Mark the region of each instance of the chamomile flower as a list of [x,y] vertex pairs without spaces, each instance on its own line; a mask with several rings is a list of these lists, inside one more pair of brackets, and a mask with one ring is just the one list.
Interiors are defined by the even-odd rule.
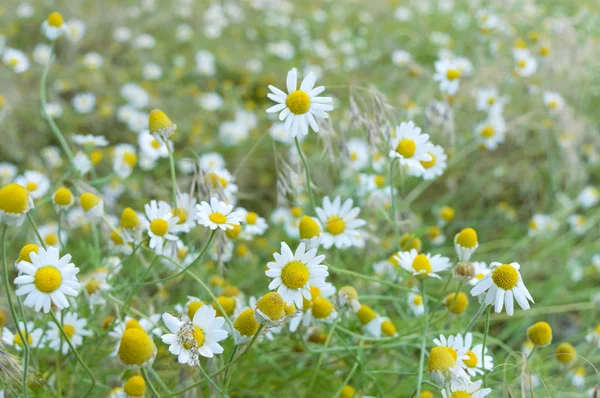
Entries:
[[544,104],[548,109],[550,113],[556,113],[561,111],[565,104],[563,97],[558,93],[551,91],[545,91],[543,94],[543,100]]
[[441,279],[437,273],[445,270],[450,267],[450,263],[449,259],[438,254],[432,256],[431,254],[421,254],[415,249],[410,249],[410,251],[404,251],[396,253],[393,258],[397,261],[399,265],[414,276],[421,278],[430,277]]
[[472,262],[471,264],[473,265],[474,269],[474,276],[473,278],[469,280],[469,284],[473,286],[474,286],[487,275],[492,271],[490,270],[485,262]]
[[514,298],[523,310],[529,310],[530,306],[528,301],[535,302],[523,282],[521,275],[519,271],[520,265],[515,262],[508,264],[504,264],[493,261],[490,265],[492,271],[477,283],[470,291],[471,295],[484,297],[484,304],[489,305],[494,304],[494,309],[496,313],[501,312],[504,305],[506,306],[506,313],[511,317],[514,312]]
[[333,110],[332,97],[318,97],[325,90],[325,86],[314,87],[317,76],[311,72],[303,79],[299,89],[297,89],[297,71],[295,67],[287,73],[286,85],[288,92],[287,94],[281,90],[271,85],[268,86],[272,93],[266,95],[277,104],[267,109],[267,113],[280,112],[279,117],[280,122],[285,120],[285,129],[294,137],[301,135],[307,135],[309,131],[309,126],[314,131],[318,133],[319,129],[316,119],[321,118],[325,119],[328,118],[328,112]]
[[586,336],[586,340],[588,343],[595,344],[599,349],[600,347],[600,324],[598,324],[595,328],[590,331],[589,332]]
[[75,134],[70,138],[74,143],[83,147],[89,150],[99,147],[105,147],[109,145],[109,143],[105,136],[101,135],[94,135],[90,134],[84,135],[79,134]]
[[68,20],[67,25],[66,36],[69,41],[76,42],[80,40],[83,36],[86,30],[86,26],[84,22],[80,20]]
[[5,184],[11,182],[13,178],[17,175],[18,171],[18,168],[14,165],[10,163],[6,162],[0,162],[0,182],[1,184]]
[[293,303],[298,308],[303,308],[303,297],[309,301],[311,298],[310,286],[321,287],[325,286],[325,279],[328,274],[327,267],[320,263],[325,259],[325,255],[317,255],[317,249],[315,248],[305,251],[305,243],[300,243],[294,254],[286,243],[282,241],[281,246],[281,253],[274,253],[274,261],[267,264],[268,269],[264,274],[273,279],[269,285],[269,290],[276,290],[283,298],[287,306]]
[[241,213],[237,210],[234,210],[234,206],[221,201],[214,197],[210,199],[210,204],[204,201],[197,205],[196,205],[198,221],[199,224],[209,228],[214,231],[218,228],[224,231],[228,229],[233,229],[235,225],[239,225],[242,219]]
[[355,170],[361,170],[368,166],[369,160],[369,148],[368,144],[365,140],[357,138],[353,138],[347,141],[347,148],[349,156],[349,161],[350,167]]
[[117,144],[114,149],[114,157],[113,170],[118,177],[122,179],[125,179],[130,176],[132,172],[138,161],[138,157],[135,149],[132,145],[128,144]]
[[359,310],[361,306],[358,294],[356,290],[353,286],[344,286],[339,290],[338,295],[338,301],[341,307],[347,306],[351,308],[355,312]]
[[[73,312],[69,312],[62,314],[56,314],[60,321],[62,317],[62,326],[71,343],[75,348],[81,346],[83,343],[83,338],[92,335],[91,331],[86,329],[87,321],[85,318],[79,318],[77,314]],[[63,340],[63,336],[58,327],[54,322],[49,322],[48,325],[49,329],[46,336],[48,344],[48,347],[55,351],[60,351],[64,354],[67,354],[70,348],[68,344]]]
[[528,225],[529,228],[528,233],[529,236],[536,236],[550,233],[554,232],[559,229],[560,223],[551,216],[546,214],[535,214],[529,222]]
[[[453,346],[454,341],[451,342],[441,335],[439,340],[435,338],[440,344],[435,346],[429,351],[428,366],[428,371],[432,379],[439,384],[444,384],[448,381],[469,380],[469,376],[465,373],[463,360],[467,357],[463,348]],[[450,335],[449,339],[454,337]]]
[[429,134],[421,134],[421,129],[415,125],[412,121],[407,122],[402,122],[396,129],[395,135],[390,142],[391,148],[389,152],[390,159],[398,158],[400,165],[406,166],[410,169],[414,169],[423,170],[422,162],[431,162],[432,158],[429,153],[432,149],[432,145],[429,140]]
[[73,162],[75,168],[80,176],[84,176],[92,169],[93,165],[91,161],[87,155],[80,150],[74,157]]
[[[338,315],[334,304],[331,300],[331,297],[335,294],[336,290],[334,286],[330,283],[325,283],[320,288],[316,286],[310,286],[310,292],[311,296],[310,303],[310,308],[303,311],[302,324],[306,327],[312,324],[319,323],[331,323]],[[307,306],[304,304],[303,309]]]
[[538,67],[538,63],[536,59],[526,50],[519,50],[521,51],[516,51],[514,55],[515,59],[515,73],[519,76],[523,77],[527,77],[531,76],[536,73]]
[[125,329],[120,338],[118,345],[117,355],[124,366],[130,368],[136,368],[150,366],[153,362],[157,353],[157,348],[152,339],[141,327],[131,327]]
[[425,309],[424,305],[424,301],[422,295],[418,293],[414,292],[409,292],[408,297],[408,304],[411,309],[416,316],[419,316],[423,314]]
[[483,111],[490,113],[502,113],[503,108],[505,103],[507,102],[507,98],[500,96],[498,90],[495,88],[486,88],[477,90],[476,97],[476,106],[478,110]]
[[26,188],[31,198],[36,199],[40,198],[46,194],[50,187],[50,182],[48,178],[43,174],[37,171],[25,171],[22,176],[17,177],[15,180],[16,183]]
[[366,224],[365,220],[357,218],[360,212],[360,207],[353,207],[353,199],[346,199],[342,204],[340,196],[336,196],[333,203],[327,195],[323,200],[323,206],[315,208],[320,222],[324,227],[320,237],[320,241],[324,248],[328,249],[334,246],[339,249],[345,249],[351,247],[359,247],[363,245],[363,237],[358,233],[360,228]]
[[181,232],[188,233],[193,227],[197,225],[196,199],[188,193],[179,193],[177,196],[177,208],[176,215],[178,219],[177,224],[175,229],[177,233]]
[[173,146],[169,139],[166,143],[161,140],[157,140],[154,136],[150,134],[148,130],[144,130],[139,133],[138,138],[138,143],[142,155],[154,160],[168,157],[169,146]]
[[466,333],[463,339],[462,334],[458,334],[455,339],[457,345],[462,345],[468,358],[464,359],[465,369],[471,377],[475,377],[479,374],[482,375],[486,371],[491,371],[493,368],[493,358],[491,355],[487,355],[488,351],[487,347],[484,349],[482,344],[473,345],[473,337],[472,333]]
[[506,129],[505,121],[501,115],[490,115],[488,119],[478,124],[475,128],[475,139],[489,150],[495,150],[500,143],[504,142]]
[[96,96],[89,92],[79,93],[75,94],[72,100],[72,104],[78,114],[88,114],[93,111],[96,104]]
[[67,32],[67,27],[61,14],[57,12],[52,12],[48,17],[43,23],[41,29],[43,34],[50,40],[55,40]]
[[57,211],[62,211],[67,210],[71,207],[74,202],[74,196],[72,192],[68,188],[62,187],[54,192],[52,196],[52,201]]
[[455,235],[454,240],[454,244],[455,250],[460,261],[469,261],[472,255],[479,246],[477,232],[472,228],[465,228]]
[[447,164],[447,156],[442,146],[436,145],[432,145],[427,153],[431,157],[431,161],[420,161],[422,168],[410,168],[408,173],[412,176],[421,177],[425,180],[432,180],[442,175],[443,174]]
[[148,220],[148,228],[147,232],[150,237],[149,248],[154,249],[157,254],[162,254],[165,249],[165,244],[168,242],[175,242],[179,239],[175,234],[176,226],[180,218],[174,216],[171,207],[165,202],[152,200],[150,203],[145,205],[145,213]]
[[258,329],[260,324],[256,321],[255,316],[255,310],[252,308],[246,308],[236,317],[233,323],[233,333],[234,341],[236,345],[243,344],[251,340],[254,335]]
[[597,187],[591,186],[586,186],[580,193],[577,198],[577,202],[584,208],[589,208],[595,206],[600,200],[600,193]]
[[589,225],[588,221],[586,217],[580,214],[575,214],[568,217],[568,222],[573,232],[578,235],[584,235],[587,231],[589,229]]
[[29,61],[26,55],[22,51],[10,48],[7,48],[2,54],[2,61],[4,65],[18,74],[24,73],[29,69],[30,65]]
[[99,272],[94,275],[85,285],[85,293],[87,297],[89,306],[93,310],[94,306],[98,305],[102,306],[106,304],[105,294],[111,290],[112,290],[112,286],[107,282],[107,272]]
[[101,217],[104,213],[104,201],[94,194],[89,192],[85,192],[80,195],[80,204],[86,215],[92,219]]
[[184,364],[186,363],[191,366],[197,366],[199,363],[200,356],[211,358],[216,354],[220,354],[224,351],[222,346],[217,343],[227,338],[228,333],[223,327],[225,320],[223,317],[216,317],[216,311],[210,306],[206,305],[197,310],[192,320],[184,322],[167,313],[163,314],[162,318],[170,333],[164,334],[161,338],[164,343],[169,345],[169,352],[177,356],[179,363]]
[[[48,225],[43,225],[38,228],[38,231],[45,245],[59,248],[60,246],[65,244],[68,236],[65,230],[61,230],[59,235],[58,225],[54,224],[46,224]],[[37,235],[35,240],[38,240]],[[37,243],[41,244],[40,242]]]
[[23,303],[27,306],[33,308],[37,313],[41,310],[45,313],[49,312],[52,304],[61,310],[70,306],[66,296],[76,297],[81,286],[76,277],[79,270],[71,261],[70,253],[60,258],[58,249],[54,247],[48,247],[47,249],[39,248],[37,253],[30,253],[30,261],[20,261],[17,265],[20,275],[14,280],[15,284],[20,285],[16,292],[17,296],[27,295]]
[[492,392],[492,388],[482,388],[483,380],[479,380],[472,382],[467,379],[455,379],[450,382],[450,386],[448,390],[445,389],[441,391],[443,398],[483,398],[487,396]]
[[[41,328],[35,328],[34,322],[30,321],[26,323],[19,321],[18,323],[18,327],[30,348],[36,348],[44,343],[43,332]],[[24,347],[23,341],[18,332],[13,333],[8,327],[3,327],[1,337],[2,341],[5,345],[14,347],[17,351],[21,351]]]
[[27,189],[21,185],[17,184],[9,184],[0,188],[0,223],[8,225],[13,225],[20,226],[24,221],[29,210],[34,207],[33,199],[31,197]]
[[458,91],[461,74],[461,69],[455,60],[448,58],[437,60],[434,65],[436,72],[434,75],[434,80],[439,82],[442,93],[449,95],[454,95]]
[[583,388],[585,384],[585,377],[586,373],[584,367],[580,367],[573,371],[571,377],[571,381],[572,385],[579,389]]
[[255,236],[259,236],[264,234],[268,227],[265,219],[254,212],[250,212],[243,208],[239,208],[238,211],[242,219],[242,226],[243,224],[242,233],[249,238]]

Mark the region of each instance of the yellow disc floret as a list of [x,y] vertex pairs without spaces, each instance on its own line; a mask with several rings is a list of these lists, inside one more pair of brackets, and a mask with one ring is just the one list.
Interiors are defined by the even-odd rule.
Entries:
[[299,230],[301,239],[310,239],[319,236],[321,232],[321,228],[317,222],[313,218],[309,216],[304,216],[300,219],[299,226]]
[[156,352],[156,347],[153,341],[143,329],[139,328],[130,328],[125,330],[122,336],[118,352],[118,355],[122,363],[128,366],[143,366],[153,360]]
[[468,306],[468,298],[466,294],[462,292],[458,292],[458,297],[455,293],[451,293],[447,295],[444,301],[446,308],[448,308],[451,313],[456,314],[464,314]]
[[431,263],[429,259],[426,255],[422,254],[418,254],[414,259],[412,265],[413,270],[420,274],[418,275],[423,277],[432,272],[432,268]]
[[455,69],[448,69],[446,73],[446,75],[447,79],[451,81],[456,79],[460,78],[461,75],[459,70]]
[[420,161],[421,165],[425,168],[428,169],[432,167],[436,164],[436,160],[434,155],[432,153],[428,152],[428,155],[430,155],[431,159],[430,161]]
[[144,380],[141,376],[137,375],[128,379],[124,385],[124,391],[128,396],[135,397],[143,397],[146,389],[146,385]]
[[233,228],[227,229],[225,232],[226,236],[231,239],[236,239],[239,235],[241,233],[242,229],[241,225],[233,225]]
[[312,315],[317,319],[324,319],[330,316],[334,309],[333,304],[328,300],[322,297],[317,297],[312,300],[313,303],[312,308]]
[[357,396],[354,388],[353,387],[349,385],[345,385],[340,393],[339,398],[354,398]]
[[121,227],[129,229],[133,229],[138,227],[141,223],[139,218],[136,212],[132,208],[128,207],[123,210],[121,215],[120,222]]
[[448,349],[448,347],[440,346],[436,346],[431,349],[430,354],[428,360],[428,368],[429,372],[440,371],[438,372],[443,372],[447,371],[456,364],[456,359]]
[[100,198],[92,193],[86,192],[80,195],[80,202],[83,209],[87,212],[89,211],[100,202]]
[[158,133],[172,129],[174,125],[167,115],[163,111],[155,109],[150,112],[149,119],[149,130],[151,134]]
[[53,198],[54,203],[59,206],[68,206],[72,204],[74,200],[74,198],[72,192],[67,188],[62,187],[55,191]]
[[510,290],[514,288],[518,282],[518,273],[516,269],[512,266],[508,264],[502,264],[495,269],[492,273],[492,278],[495,285],[505,290]]
[[47,21],[49,25],[56,28],[60,27],[64,24],[64,20],[62,16],[59,12],[52,12],[48,17]]
[[286,99],[286,105],[289,110],[294,114],[299,115],[307,113],[309,109],[310,105],[310,99],[307,93],[301,90],[296,90],[288,95]]
[[456,238],[456,243],[461,246],[470,249],[475,248],[478,244],[478,240],[476,231],[472,228],[465,228],[459,232]]
[[327,219],[326,226],[326,228],[327,232],[333,235],[338,235],[344,232],[345,228],[345,222],[341,217],[337,216],[332,216]]
[[284,317],[285,311],[285,303],[282,297],[279,293],[275,292],[270,292],[265,295],[257,301],[256,306],[261,312],[271,320],[275,321],[280,319]]
[[17,184],[8,184],[0,189],[0,211],[12,214],[21,214],[27,211],[29,206],[29,202],[28,191],[23,187]]
[[258,322],[256,322],[253,309],[248,308],[239,315],[236,319],[233,326],[241,335],[246,337],[250,337],[254,335],[259,326]]
[[37,254],[40,247],[36,244],[27,244],[22,248],[20,252],[17,260],[17,264],[22,261],[25,261],[31,263],[31,261],[30,254],[33,252]]
[[552,330],[550,326],[547,322],[539,322],[529,327],[527,331],[527,335],[529,339],[534,345],[539,346],[545,346],[551,343],[552,339]]
[[61,274],[59,270],[53,266],[44,266],[37,270],[34,276],[34,284],[36,288],[40,291],[44,293],[51,293],[57,290],[61,286],[62,278]]
[[204,305],[201,301],[195,300],[191,301],[187,304],[187,314],[190,320],[194,318],[194,316],[198,309]]
[[389,320],[386,320],[382,322],[381,326],[381,330],[383,334],[389,337],[395,336],[396,332],[396,328],[394,324]]
[[468,350],[466,354],[468,357],[468,359],[464,359],[463,361],[465,364],[466,365],[471,368],[475,367],[477,364],[477,357],[473,351],[469,350]]
[[416,144],[414,140],[410,139],[402,139],[398,144],[396,148],[396,152],[403,156],[405,158],[411,158],[413,157],[415,152],[416,152]]
[[567,364],[573,362],[577,358],[577,354],[575,348],[571,344],[567,342],[562,342],[564,343],[559,344],[556,350],[556,354],[557,360],[563,364]]
[[210,222],[211,221],[216,224],[225,224],[227,220],[227,217],[221,213],[217,212],[214,212],[209,215]]
[[214,300],[212,306],[215,310],[220,316],[224,316],[221,312],[221,311],[217,305],[218,302],[225,312],[228,316],[232,315],[235,309],[236,302],[234,298],[230,297],[222,296],[219,296],[216,303]]
[[308,268],[305,264],[297,260],[295,260],[290,262],[283,267],[281,271],[281,277],[283,284],[287,287],[291,289],[298,289],[304,287],[308,281],[309,277],[309,273]]
[[168,231],[169,225],[167,221],[161,218],[158,218],[153,220],[150,224],[150,229],[154,235],[159,236],[164,236]]
[[362,304],[360,308],[357,312],[357,316],[361,324],[365,325],[367,324],[377,317],[377,315],[375,311],[370,307],[366,305]]

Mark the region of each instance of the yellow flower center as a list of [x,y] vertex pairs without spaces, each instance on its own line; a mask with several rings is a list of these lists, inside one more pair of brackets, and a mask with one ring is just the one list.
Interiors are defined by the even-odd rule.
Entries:
[[156,350],[154,343],[145,331],[140,328],[130,328],[125,330],[122,336],[118,352],[119,359],[126,365],[133,366],[141,366],[154,357]]
[[177,208],[177,210],[172,212],[173,215],[178,217],[178,221],[177,224],[179,225],[183,224],[187,221],[188,217],[188,211],[185,209],[181,208]]
[[[432,272],[432,269],[431,264],[427,256],[423,254],[418,254],[413,261],[412,266],[413,269],[424,276]],[[420,271],[424,271],[425,272],[420,272]]]
[[416,143],[411,139],[402,139],[398,144],[396,148],[396,152],[403,156],[405,158],[412,158],[416,150]]
[[352,386],[348,385],[345,385],[340,393],[339,398],[356,398],[356,395],[355,390]]
[[166,220],[160,218],[156,218],[158,219],[153,220],[150,225],[150,229],[152,233],[158,236],[163,236],[167,233],[169,224]]
[[459,70],[455,69],[448,69],[446,73],[447,79],[451,81],[456,79],[460,78],[461,75]]
[[503,264],[496,268],[492,273],[492,278],[495,285],[505,290],[510,290],[514,288],[518,282],[518,273],[515,268],[508,264]]
[[415,295],[413,298],[413,304],[419,306],[423,304],[423,299],[421,295]]
[[333,235],[338,235],[345,231],[345,222],[341,217],[337,216],[332,216],[330,217],[329,217],[326,223],[326,228],[327,232]]
[[428,153],[431,157],[431,160],[429,161],[422,161],[420,162],[423,167],[427,169],[431,168],[432,167],[436,164],[436,160],[434,155],[432,153],[428,152]]
[[18,257],[17,262],[18,263],[22,261],[25,261],[31,263],[30,253],[34,252],[37,253],[39,249],[39,246],[35,244],[26,244],[21,250]]
[[70,205],[73,201],[73,196],[72,192],[68,189],[63,187],[64,188],[59,188],[54,194],[53,198],[55,203],[60,206],[66,206]]
[[241,232],[243,230],[242,229],[241,225],[233,225],[233,228],[227,229],[225,233],[228,238],[233,239],[237,238]]
[[246,216],[246,223],[252,225],[256,224],[258,217],[257,213],[253,212],[249,212]]
[[173,124],[166,114],[162,110],[155,109],[150,112],[149,119],[149,129],[150,133],[157,133],[162,130],[172,128]]
[[47,234],[44,238],[45,243],[50,246],[55,246],[58,242],[58,238],[57,234],[53,233]]
[[357,316],[361,324],[365,325],[367,324],[377,317],[376,313],[373,309],[368,306],[363,304],[357,312]]
[[214,212],[209,215],[210,222],[211,221],[216,224],[225,224],[227,220],[226,216],[221,213],[217,212]]
[[73,339],[72,338],[75,333],[75,329],[73,325],[67,324],[63,325],[63,326],[65,333],[69,339]]
[[220,309],[218,308],[217,303],[218,302],[228,316],[232,315],[235,309],[236,302],[234,298],[230,297],[223,296],[219,296],[218,298],[217,296],[217,302],[213,301],[212,306],[215,310],[220,316],[223,316]]
[[469,358],[463,361],[465,364],[466,365],[471,368],[475,367],[477,364],[477,357],[473,351],[469,350],[468,350],[466,354]]
[[110,236],[111,241],[115,244],[118,245],[122,245],[124,244],[124,240],[120,233],[121,230],[118,228],[116,228],[115,231],[111,231]]
[[456,239],[456,243],[461,246],[465,248],[471,249],[476,247],[478,243],[478,239],[476,231],[472,228],[466,228],[461,230],[458,235]]
[[143,329],[139,323],[136,319],[131,319],[127,321],[125,325],[125,329],[137,328],[138,329]]
[[26,185],[27,190],[31,192],[36,190],[38,187],[37,183],[33,182],[28,182]]
[[204,333],[199,327],[194,325],[193,328],[193,334],[192,332],[193,341],[185,341],[182,345],[187,349],[191,349],[195,342],[197,348],[198,347],[202,347],[204,343],[205,338]]
[[64,21],[62,15],[58,12],[52,12],[48,17],[47,21],[50,26],[56,27],[60,27],[63,25]]
[[449,350],[448,347],[440,346],[436,346],[431,349],[428,361],[428,368],[429,372],[438,371],[444,372],[447,371],[456,364],[456,359]]
[[323,319],[328,317],[332,313],[334,308],[332,303],[328,300],[322,297],[318,297],[314,298],[313,297],[312,314],[316,319]]
[[87,192],[80,195],[80,202],[83,209],[87,212],[89,211],[100,202],[100,199],[95,195],[91,193]]
[[577,353],[573,346],[569,343],[566,342],[561,344],[557,347],[556,352],[557,360],[562,363],[565,364],[569,363],[573,361],[577,358]]
[[44,266],[37,270],[34,276],[34,284],[36,288],[40,291],[44,293],[51,293],[57,290],[61,286],[62,278],[61,274],[59,270],[53,266]]
[[540,346],[544,346],[550,344],[552,340],[552,330],[550,326],[547,322],[538,322],[530,327],[527,331],[527,335],[530,341],[535,345]]
[[102,160],[103,156],[102,152],[98,150],[93,150],[90,155],[90,159],[93,165],[95,166]]
[[259,326],[258,322],[256,322],[254,315],[254,309],[248,308],[239,315],[236,319],[233,326],[242,336],[250,337],[254,335]]
[[187,314],[190,320],[191,320],[195,317],[194,316],[198,309],[204,305],[201,301],[197,301],[195,300],[187,304]]
[[460,291],[457,298],[454,292],[446,296],[445,301],[445,306],[454,314],[463,314],[466,310],[468,306],[468,298],[466,294]]
[[431,226],[433,227],[429,227],[427,231],[427,234],[430,239],[434,239],[438,237],[442,234],[442,231],[440,227],[438,226]]
[[91,295],[92,294],[96,292],[99,288],[101,284],[101,281],[97,280],[90,280],[92,281],[88,282],[86,286],[85,286],[87,293]]
[[495,102],[495,97],[491,96],[490,96],[487,101],[488,105],[493,105]]
[[28,207],[28,194],[27,190],[23,187],[17,184],[9,184],[0,189],[0,211],[13,214],[21,214],[25,212]]
[[298,218],[302,216],[302,208],[298,207],[293,207],[290,211],[291,213],[294,218]]
[[133,229],[139,226],[140,225],[140,221],[138,216],[136,212],[131,208],[127,207],[123,211],[121,216],[120,223],[123,228]]
[[477,280],[480,280],[484,278],[482,277],[486,276],[482,273],[477,273],[476,276]]
[[471,394],[465,391],[456,391],[454,392],[453,392],[450,398],[471,398],[472,396]]
[[299,226],[299,230],[301,239],[310,239],[317,236],[321,233],[321,229],[317,222],[313,218],[309,216],[304,216],[300,219]]
[[160,142],[155,139],[154,138],[151,142],[151,146],[156,149],[159,149],[161,146]]
[[286,101],[286,105],[293,114],[299,115],[307,113],[309,109],[310,105],[310,99],[307,93],[301,90],[296,90],[288,95]]
[[[23,342],[18,332],[14,336],[13,340],[13,344],[16,345],[23,347]],[[31,335],[28,335],[25,330],[21,330],[21,332],[27,341],[27,344],[30,345],[33,343]]]
[[486,138],[490,138],[494,136],[495,134],[495,130],[492,126],[488,125],[486,125],[480,132],[481,136],[485,137]]
[[526,65],[526,60],[524,59],[520,59],[522,60],[519,60],[518,64],[521,69],[525,68],[527,64]]
[[126,164],[131,168],[134,168],[137,163],[137,155],[131,152],[125,152],[122,157],[122,161]]
[[257,301],[256,306],[260,311],[270,319],[274,321],[281,319],[285,313],[285,303],[282,297],[279,293],[275,292],[270,292],[265,295]]
[[396,333],[396,328],[394,324],[390,321],[389,320],[385,320],[381,325],[381,330],[386,336],[391,337],[395,335]]
[[309,277],[309,273],[308,268],[305,264],[299,261],[295,260],[290,262],[284,266],[281,272],[281,277],[283,284],[289,288],[294,289],[298,289],[304,287],[308,281]]
[[451,221],[454,218],[455,212],[453,208],[446,206],[445,206],[440,209],[440,216],[447,222]]
[[124,385],[123,390],[127,396],[136,397],[143,397],[146,389],[146,385],[143,377],[137,375],[128,379]]

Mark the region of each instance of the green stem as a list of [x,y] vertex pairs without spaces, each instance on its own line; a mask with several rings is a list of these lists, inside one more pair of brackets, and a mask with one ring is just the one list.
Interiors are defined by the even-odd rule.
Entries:
[[167,146],[169,157],[170,170],[171,178],[172,191],[173,201],[173,211],[176,216],[177,212],[177,190],[176,175],[173,151],[169,142],[165,142],[166,147]]
[[417,388],[417,392],[416,396],[419,397],[421,396],[421,386],[423,378],[423,371],[425,355],[427,335],[428,331],[428,314],[427,297],[425,293],[425,283],[424,279],[420,279],[421,287],[421,292],[423,297],[424,305],[424,331],[421,346],[418,375]]
[[[487,337],[489,332],[490,320],[491,305],[487,307],[486,316],[486,320],[482,345],[482,351],[481,356],[482,364],[484,364],[484,356],[486,344]],[[486,383],[486,375],[487,373],[484,365],[482,369],[483,371],[483,386],[485,389]]]
[[162,397],[160,395],[153,384],[147,372],[146,368],[142,367],[141,370],[142,375],[146,383],[146,384],[149,388],[153,397],[156,397],[158,398]]
[[[4,283],[10,311],[18,334],[23,345],[24,351],[23,377],[22,384],[24,398],[28,396],[28,383],[27,385],[28,377],[29,355],[30,349],[27,341],[27,337],[24,335],[19,326],[16,312],[12,298],[12,293],[10,287],[8,267],[6,257],[6,236],[8,225],[4,225],[2,232],[2,262],[4,274]],[[23,319],[23,323],[25,323],[25,319]]]
[[[40,96],[42,104],[42,112],[48,122],[51,129],[57,138],[71,165],[75,167],[73,154],[70,149],[65,139],[60,130],[54,121],[51,115],[46,112],[47,107],[46,88],[46,83],[49,69],[52,63],[50,59],[45,66],[41,76],[40,89]],[[50,52],[53,53],[54,49],[54,42],[53,42],[50,49]]]
[[480,307],[477,312],[471,320],[465,329],[464,335],[466,335],[470,330],[475,323],[481,315],[485,309],[486,305],[485,303],[482,303]]
[[[200,364],[198,366],[201,372],[204,377],[215,389],[221,396],[227,396],[223,394],[223,392],[214,381],[213,381],[211,376],[206,373],[206,372]],[[213,395],[211,394],[210,394],[211,396]]]
[[[224,379],[223,383],[224,387],[223,388],[223,396],[227,393],[230,380],[229,375],[230,369],[232,368],[228,368],[225,373],[224,375]],[[239,345],[234,345],[227,364],[231,363],[239,347]]]
[[395,157],[390,164],[390,169],[389,173],[390,183],[389,181],[391,200],[391,219],[396,236],[398,239],[398,227],[396,217],[396,202],[394,192],[394,179],[393,175],[394,171],[394,167],[399,158]]
[[96,379],[93,373],[86,364],[83,360],[78,352],[72,344],[62,325],[58,319],[53,311],[48,312],[59,329],[63,338],[67,343],[71,351],[75,356],[78,361],[84,368],[91,378],[92,379],[92,383],[88,391],[82,396],[90,396],[90,392],[94,389],[96,383]]
[[[140,284],[135,284],[133,288],[124,305],[122,308],[122,312],[125,313],[130,305],[133,298],[137,291],[138,291]],[[156,255],[155,256],[144,272],[140,279],[140,280],[144,280],[144,279],[150,271],[153,266],[157,261],[158,257],[160,256]]]
[[312,209],[314,210],[316,208],[313,196],[311,184],[310,172],[308,164],[301,149],[299,141],[297,137],[295,137],[295,141],[296,147],[303,164],[304,168],[307,188]]
[[320,354],[314,371],[305,394],[305,397],[309,396],[313,388],[315,382],[320,370],[325,354],[326,350],[330,343],[334,334],[336,328],[341,318],[341,314],[338,314],[331,327],[328,333],[326,340],[324,344],[323,349]]
[[27,216],[28,220],[34,231],[40,243],[44,249],[47,249],[47,247],[44,240],[41,235],[30,213],[28,211]]

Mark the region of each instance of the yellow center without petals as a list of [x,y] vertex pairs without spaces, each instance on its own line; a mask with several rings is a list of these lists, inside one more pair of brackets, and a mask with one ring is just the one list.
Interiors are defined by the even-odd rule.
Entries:
[[296,90],[288,95],[286,99],[286,105],[293,114],[299,115],[307,113],[309,109],[310,105],[310,99],[307,93],[301,90]]
[[416,150],[416,143],[411,139],[402,139],[398,144],[396,148],[396,152],[397,152],[405,158],[412,158]]
[[386,336],[391,337],[395,335],[396,333],[396,328],[394,324],[390,321],[389,320],[385,320],[381,325],[381,330]]
[[227,220],[226,216],[221,213],[217,212],[214,212],[209,215],[210,222],[211,221],[216,224],[225,224]]
[[458,235],[456,239],[456,243],[461,246],[466,248],[471,249],[477,246],[478,242],[477,234],[475,230],[471,228],[466,228],[461,230]]
[[57,290],[61,286],[62,278],[61,274],[59,270],[53,266],[44,266],[37,270],[34,276],[34,284],[38,290],[44,293],[51,293]]
[[150,225],[150,229],[152,233],[158,236],[163,236],[167,233],[169,224],[166,220],[159,218],[154,220],[153,220]]
[[195,314],[199,308],[203,306],[203,303],[200,301],[191,301],[187,306],[187,314],[189,318],[189,319],[193,319]]
[[119,359],[126,365],[133,366],[139,366],[143,365],[154,357],[156,350],[154,343],[144,330],[137,328],[130,328],[125,330],[122,336],[118,352]]
[[156,133],[162,130],[172,128],[173,124],[166,114],[162,110],[155,109],[150,112],[149,119],[149,127],[150,133]]
[[236,302],[234,298],[230,297],[223,296],[219,296],[216,303],[213,301],[212,305],[215,310],[221,316],[223,316],[220,309],[217,305],[217,303],[218,302],[228,316],[232,315],[235,309]]
[[299,261],[295,260],[285,265],[282,269],[281,273],[281,277],[283,284],[289,288],[294,289],[298,289],[303,287],[307,283],[309,278],[309,274],[308,267],[303,263]]
[[552,340],[552,329],[548,323],[543,321],[535,324],[530,327],[527,331],[527,335],[530,341],[535,345],[540,346],[544,346],[550,344]]
[[345,231],[345,222],[341,217],[337,216],[333,216],[329,217],[326,223],[326,231],[333,235],[338,235]]
[[91,193],[87,192],[80,195],[80,202],[83,209],[87,212],[90,210],[100,202],[100,199],[95,195]]
[[143,397],[146,390],[146,385],[143,377],[137,375],[128,379],[124,385],[123,389],[127,396],[136,397]]
[[120,223],[123,228],[133,229],[134,228],[138,227],[141,223],[137,214],[133,209],[128,207],[124,209],[121,215]]
[[428,361],[428,369],[430,372],[437,371],[447,371],[456,364],[456,360],[452,354],[448,349],[448,347],[440,346],[436,346],[431,349]]
[[330,301],[322,297],[317,297],[313,299],[312,314],[317,319],[323,319],[328,317],[333,311],[334,307]]
[[67,206],[73,203],[73,195],[72,193],[69,189],[65,188],[59,188],[54,194],[54,203],[60,206]]
[[58,12],[52,12],[48,17],[47,21],[49,25],[55,27],[59,27],[63,25],[64,21],[62,15]]
[[257,301],[256,306],[261,312],[271,320],[275,321],[280,319],[284,316],[285,312],[285,303],[281,295],[276,292],[270,292],[265,295]]
[[[431,264],[427,256],[423,254],[418,254],[413,261],[412,266],[413,269],[417,272],[424,275],[428,274],[432,272],[432,269]],[[424,271],[425,272],[420,272],[420,271]]]
[[517,285],[518,281],[518,273],[515,268],[508,264],[503,264],[496,268],[492,273],[492,279],[496,286],[505,290],[511,290]]
[[308,216],[304,216],[300,219],[299,226],[299,231],[301,239],[310,239],[317,236],[321,233],[321,229],[319,225],[312,217]]
[[563,364],[567,364],[573,361],[577,358],[577,354],[575,348],[569,343],[560,343],[556,350],[557,360]]
[[36,255],[39,249],[39,246],[35,244],[26,244],[21,250],[18,257],[17,262],[18,263],[22,261],[25,261],[31,263],[31,262],[30,254],[35,251]]
[[27,190],[23,187],[17,184],[10,184],[5,186],[0,189],[0,211],[13,214],[19,214],[23,213],[27,210],[28,206],[28,194]]
[[239,315],[236,319],[233,326],[242,336],[250,337],[254,335],[259,326],[258,322],[256,322],[254,315],[254,309],[248,308]]

